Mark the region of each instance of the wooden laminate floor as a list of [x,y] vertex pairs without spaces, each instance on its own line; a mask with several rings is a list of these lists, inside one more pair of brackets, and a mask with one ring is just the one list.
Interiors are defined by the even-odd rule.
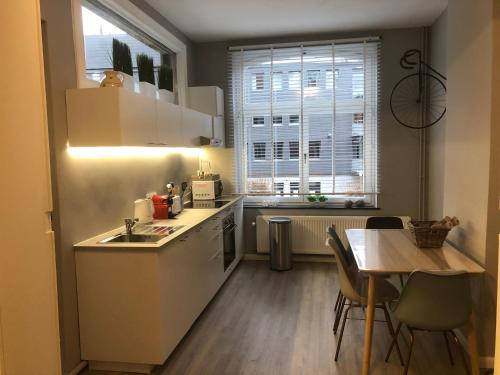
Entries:
[[[230,375],[249,374],[260,375],[359,374],[362,356],[364,329],[364,321],[352,320],[347,322],[339,360],[336,364],[333,359],[337,338],[332,332],[333,308],[338,289],[336,265],[332,263],[295,263],[293,270],[282,273],[270,271],[267,262],[247,261],[241,263],[164,365],[155,370],[154,375],[210,375]],[[417,333],[417,338],[411,363],[410,374],[465,374],[457,348],[452,346],[456,366],[450,366],[442,334]],[[402,374],[402,369],[394,352],[388,364],[383,361],[390,342],[386,326],[382,323],[375,323],[372,359],[372,374]],[[86,371],[86,375],[115,375],[118,373]],[[403,356],[407,354],[407,346],[401,341]]]

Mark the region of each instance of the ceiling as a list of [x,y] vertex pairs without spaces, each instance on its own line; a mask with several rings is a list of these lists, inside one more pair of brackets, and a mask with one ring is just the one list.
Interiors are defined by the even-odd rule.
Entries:
[[194,42],[201,42],[246,39],[262,37],[362,30],[371,30],[421,26],[430,25],[446,8],[448,0],[284,0],[145,0]]

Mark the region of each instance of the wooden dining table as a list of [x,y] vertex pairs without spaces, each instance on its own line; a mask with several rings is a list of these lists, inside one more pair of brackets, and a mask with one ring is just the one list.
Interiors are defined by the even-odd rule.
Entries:
[[[441,248],[419,248],[414,243],[409,230],[401,229],[346,229],[346,234],[359,270],[369,277],[367,296],[366,321],[362,370],[363,375],[369,375],[373,332],[375,299],[376,293],[376,278],[381,275],[394,274],[398,275],[411,273],[415,270],[442,271],[465,271],[472,274],[481,274],[486,270],[446,241]],[[479,368],[474,314],[472,312],[467,327],[467,338],[471,360],[472,374],[479,375]]]

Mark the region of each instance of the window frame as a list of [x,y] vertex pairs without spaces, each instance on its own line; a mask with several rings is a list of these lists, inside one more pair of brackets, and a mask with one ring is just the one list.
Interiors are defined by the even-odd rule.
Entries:
[[[300,124],[300,115],[293,115],[289,115],[288,124],[290,126],[299,126]],[[294,117],[296,116],[297,118],[297,122],[291,122],[291,120],[292,116]]]
[[[252,145],[253,159],[254,161],[259,162],[267,161],[267,146],[266,142],[262,142],[258,141],[260,142],[253,142]],[[257,153],[256,146],[262,146],[263,144],[263,158],[258,158],[256,157]]]
[[[252,127],[265,127],[265,116],[252,116]],[[255,123],[255,120],[262,118],[263,122],[261,123]]]
[[[321,160],[321,140],[309,140],[309,144],[308,153],[309,160],[315,160],[313,161],[320,160]],[[315,156],[312,156],[312,152],[311,151],[312,147],[311,143],[317,144],[317,157],[315,151]]]

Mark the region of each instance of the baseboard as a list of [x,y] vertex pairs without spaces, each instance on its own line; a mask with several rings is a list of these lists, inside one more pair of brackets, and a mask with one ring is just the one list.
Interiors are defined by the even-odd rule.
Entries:
[[[335,258],[329,255],[325,255],[293,254],[293,262],[308,262],[329,263],[335,263]],[[258,261],[269,261],[269,254],[251,253],[243,253],[243,260]]]
[[66,374],[67,375],[77,375],[82,371],[88,366],[88,362],[85,361],[81,361],[81,362]]

